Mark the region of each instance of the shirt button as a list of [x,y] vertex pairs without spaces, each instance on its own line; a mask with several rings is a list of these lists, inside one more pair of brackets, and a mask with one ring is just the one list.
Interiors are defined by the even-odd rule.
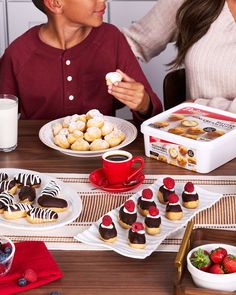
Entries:
[[66,65],[70,65],[71,61],[70,60],[66,60]]
[[70,101],[74,100],[74,96],[72,95],[70,95],[69,98],[69,100],[72,100]]
[[72,76],[68,76],[67,79],[68,81],[72,81]]

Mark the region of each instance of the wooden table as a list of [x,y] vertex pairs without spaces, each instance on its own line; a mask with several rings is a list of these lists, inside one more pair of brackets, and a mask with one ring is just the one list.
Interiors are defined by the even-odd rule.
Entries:
[[[149,294],[159,294],[164,295],[173,293],[173,284],[175,271],[174,266],[175,253],[160,252],[156,252],[144,260],[140,260],[128,258],[111,251],[52,251],[54,258],[64,273],[63,278],[40,288],[34,289],[25,293],[37,295],[42,294],[46,295],[53,291],[58,291],[62,294],[71,295],[115,295],[134,294],[138,295]],[[47,122],[43,121],[19,121],[19,137],[18,146],[16,150],[10,153],[0,153],[0,167],[28,169],[41,172],[68,173],[88,173],[101,166],[101,158],[80,158],[68,156],[47,147],[39,140],[38,135],[39,129]],[[140,155],[145,157],[145,167],[144,174],[178,174],[187,175],[196,173],[160,162],[153,159],[147,158],[144,154],[143,134],[139,134],[136,140],[124,149],[133,153],[133,155]],[[236,175],[236,159],[211,172],[207,175]]]

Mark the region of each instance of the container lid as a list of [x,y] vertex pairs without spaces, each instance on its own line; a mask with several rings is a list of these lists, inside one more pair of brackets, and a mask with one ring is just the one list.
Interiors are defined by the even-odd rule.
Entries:
[[149,119],[142,123],[141,128],[142,133],[152,136],[158,136],[163,139],[171,141],[176,141],[187,144],[191,141],[191,145],[196,147],[202,145],[208,144],[208,146],[212,144],[216,141],[221,141],[234,133],[236,136],[236,114],[204,106],[194,103],[183,103]]

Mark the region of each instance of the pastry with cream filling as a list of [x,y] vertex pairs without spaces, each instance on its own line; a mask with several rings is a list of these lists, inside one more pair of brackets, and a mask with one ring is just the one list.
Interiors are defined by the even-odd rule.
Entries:
[[136,249],[141,249],[145,248],[146,244],[146,239],[144,227],[143,223],[139,222],[134,222],[129,230],[128,237],[129,242],[129,246]]
[[154,196],[153,191],[149,188],[147,188],[142,190],[142,195],[138,198],[138,202],[137,204],[139,213],[143,216],[147,216],[149,209],[152,206],[156,206],[156,203],[154,201]]
[[195,189],[194,184],[191,182],[187,182],[184,187],[184,190],[182,194],[182,202],[183,206],[190,209],[194,209],[198,207],[199,203],[199,198],[198,194]]
[[168,200],[168,202],[166,206],[166,211],[165,215],[168,219],[173,220],[178,220],[182,219],[183,215],[183,213],[182,208],[180,204],[178,194],[177,196],[174,192],[173,194],[169,195]]
[[161,221],[160,213],[158,208],[154,206],[151,206],[149,209],[147,216],[145,218],[145,222],[144,220],[145,225],[145,229],[148,234],[150,235],[154,235],[160,233],[160,229]]
[[134,201],[130,199],[131,200],[127,200],[120,208],[119,213],[119,217],[118,221],[122,228],[127,229],[129,229],[132,225],[137,219],[137,210]]
[[106,216],[103,216],[101,224],[99,226],[99,230],[100,238],[104,241],[109,243],[113,243],[117,238],[117,231],[115,225],[112,220],[112,218],[108,215],[104,215]]
[[171,194],[175,193],[175,183],[174,179],[170,177],[167,177],[163,179],[163,184],[159,189],[157,193],[158,198],[159,200],[162,204],[166,204],[168,201],[168,196]]

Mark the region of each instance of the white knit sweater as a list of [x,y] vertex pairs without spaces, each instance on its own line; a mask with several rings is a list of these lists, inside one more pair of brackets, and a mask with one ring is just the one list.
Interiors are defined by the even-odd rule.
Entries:
[[[228,111],[236,113],[236,22],[229,9],[227,2],[226,2],[218,18],[213,22],[208,31],[202,38],[191,47],[187,53],[184,64],[186,72],[187,86],[187,94],[189,99],[196,99],[195,102]],[[169,42],[173,42],[176,31],[175,17],[178,9],[185,0],[158,0],[152,9],[148,14],[129,28],[123,30],[130,45],[137,57],[146,62],[163,51]]]

